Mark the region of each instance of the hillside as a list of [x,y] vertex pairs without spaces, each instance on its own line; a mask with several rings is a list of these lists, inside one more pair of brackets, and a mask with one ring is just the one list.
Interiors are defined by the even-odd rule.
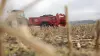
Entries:
[[72,21],[69,23],[73,25],[84,24],[92,24],[96,22],[97,21],[91,20],[82,20],[80,21]]

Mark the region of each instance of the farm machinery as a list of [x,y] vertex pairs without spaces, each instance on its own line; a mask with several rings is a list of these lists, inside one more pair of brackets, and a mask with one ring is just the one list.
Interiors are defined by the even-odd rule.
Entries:
[[56,16],[50,15],[45,15],[38,17],[30,17],[29,20],[29,25],[44,26],[57,26],[58,28],[59,24],[61,26],[65,26],[66,24],[65,15],[63,14],[58,14],[57,12]]

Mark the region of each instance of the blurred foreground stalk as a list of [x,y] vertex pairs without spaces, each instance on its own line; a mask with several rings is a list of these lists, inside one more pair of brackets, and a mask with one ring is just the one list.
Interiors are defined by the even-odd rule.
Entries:
[[0,16],[2,16],[3,12],[6,2],[6,0],[2,0],[1,4],[0,5]]
[[72,56],[72,45],[73,47],[70,35],[70,31],[68,19],[68,10],[67,6],[65,6],[65,10],[66,18],[66,25],[67,33],[68,45],[69,51],[68,56]]
[[100,51],[99,45],[100,43],[99,44],[100,36],[100,21],[99,19],[96,23],[96,41],[95,42],[96,46],[95,44],[96,53],[97,55],[95,56],[100,56],[98,55]]
[[[0,33],[0,56],[4,56],[4,50],[2,40],[2,33]],[[3,12],[6,2],[6,0],[2,0],[0,6],[0,18],[3,14]],[[0,30],[0,32],[1,32],[1,31]]]

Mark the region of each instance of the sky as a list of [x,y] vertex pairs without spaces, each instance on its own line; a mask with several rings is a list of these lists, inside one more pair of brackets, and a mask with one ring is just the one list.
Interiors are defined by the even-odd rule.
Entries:
[[[40,0],[39,2],[34,4],[30,7],[29,7],[24,11],[25,15],[25,17],[29,18],[30,17],[36,17],[46,14],[51,14],[56,15],[56,13],[64,13],[62,14],[66,13],[64,11],[64,6],[67,5],[68,7],[68,17],[70,21],[83,20],[95,20],[100,18],[100,2],[99,4],[100,0]],[[14,9],[21,9],[27,5],[31,3],[33,3],[37,0],[9,0],[7,4],[7,7],[5,7],[9,10]]]

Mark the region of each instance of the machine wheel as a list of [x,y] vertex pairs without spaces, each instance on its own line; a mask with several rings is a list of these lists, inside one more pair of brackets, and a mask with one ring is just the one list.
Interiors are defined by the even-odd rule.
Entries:
[[49,27],[50,26],[48,22],[42,22],[40,26],[41,27]]

